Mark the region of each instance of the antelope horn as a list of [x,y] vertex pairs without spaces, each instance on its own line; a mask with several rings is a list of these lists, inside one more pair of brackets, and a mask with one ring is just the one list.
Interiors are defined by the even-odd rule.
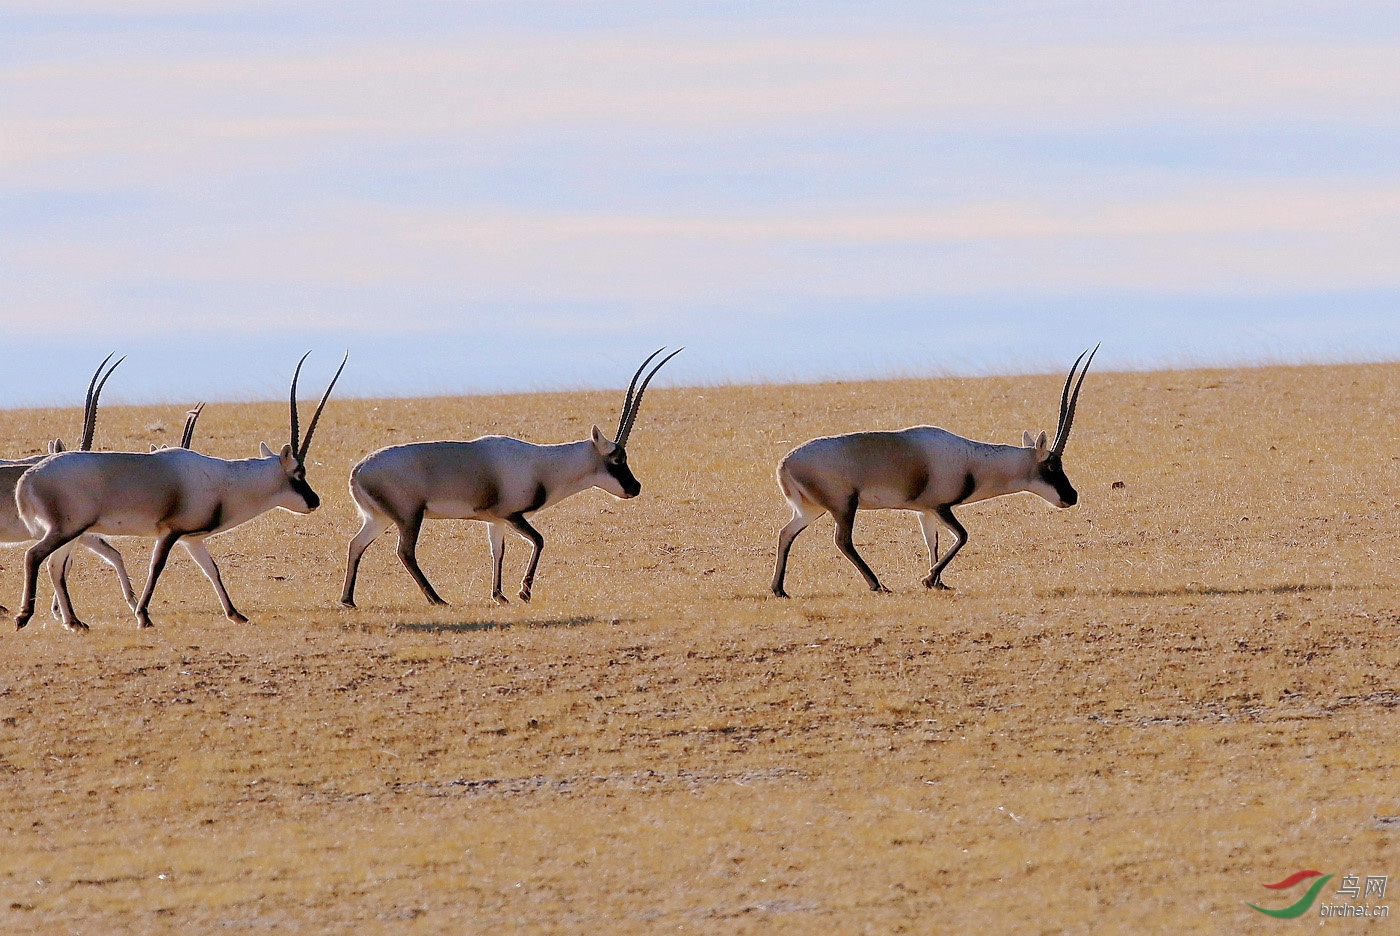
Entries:
[[[630,409],[624,413],[624,421],[620,426],[616,444],[620,447],[624,447],[636,418],[644,392],[650,381],[665,363],[685,349],[681,347],[660,360],[642,381],[634,398],[630,398]],[[664,347],[649,357],[642,367],[645,368],[647,363],[663,351]],[[642,372],[639,368],[638,375]]]
[[191,410],[187,411],[181,442],[181,448],[190,449],[196,423],[205,403],[200,401]]
[[98,367],[90,382],[85,403],[83,426],[79,451],[90,451],[95,435],[95,425],[98,402],[102,389],[114,370],[125,360],[125,356],[119,359],[103,374],[103,370],[114,354],[109,354]]
[[[1052,449],[1055,454],[1062,454],[1070,433],[1075,414],[1079,392],[1090,365],[1099,347],[1097,344],[1094,349],[1081,353],[1071,370],[1062,395],[1062,407],[1060,425]],[[1070,394],[1070,383],[1075,377],[1075,370],[1087,352],[1088,357],[1080,371],[1072,394]]]
[[[310,443],[325,405],[348,360],[348,349],[338,369],[326,389],[318,405],[308,426],[305,437],[301,442],[300,451],[293,447],[298,463],[303,463],[309,449]],[[292,410],[295,415],[295,397],[293,397]]]
[[297,403],[297,387],[300,369],[311,351],[307,351],[299,361],[295,369],[291,384],[290,397],[290,446],[294,456],[298,453],[300,446],[299,419]]
[[628,417],[632,409],[634,393],[639,379],[648,364],[664,350],[664,346],[651,354],[642,364],[634,375],[629,385],[621,412],[617,431],[614,439],[620,439],[628,421]]

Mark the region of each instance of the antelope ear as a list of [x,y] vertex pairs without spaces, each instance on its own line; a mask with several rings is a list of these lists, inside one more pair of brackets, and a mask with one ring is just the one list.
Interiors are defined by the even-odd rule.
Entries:
[[66,451],[66,446],[61,438],[57,438],[50,441],[48,445],[48,450],[50,454],[59,453]]
[[274,453],[265,442],[260,442],[260,456],[265,458],[268,457],[272,457]]
[[1034,448],[1035,444],[1034,440],[1029,431],[1023,431],[1023,448]]
[[1037,462],[1043,461],[1049,456],[1047,432],[1041,430],[1034,440],[1034,446]]
[[612,454],[617,449],[617,445],[606,437],[595,424],[592,428],[591,439],[598,452],[605,457]]
[[154,443],[150,443],[150,452],[153,453],[159,450],[159,447]]

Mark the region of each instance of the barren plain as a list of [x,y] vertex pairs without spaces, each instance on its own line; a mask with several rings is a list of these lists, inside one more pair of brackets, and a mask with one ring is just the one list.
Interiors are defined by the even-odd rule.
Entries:
[[[1300,869],[1400,879],[1400,580],[1400,364],[1089,374],[1064,464],[1082,499],[1065,511],[1023,494],[963,509],[971,541],[944,576],[955,592],[925,592],[926,557],[912,514],[861,513],[855,540],[893,595],[872,595],[832,545],[829,518],[806,532],[793,549],[786,602],[767,594],[776,531],[788,519],[772,471],[785,451],[813,435],[929,423],[986,441],[1017,442],[1023,429],[1053,429],[1061,378],[1054,375],[650,390],[628,449],[643,495],[625,503],[591,490],[537,517],[547,545],[531,604],[491,605],[485,528],[469,522],[428,523],[418,555],[451,608],[429,608],[383,538],[364,557],[355,611],[337,606],[346,543],[359,525],[344,485],[352,462],[387,443],[499,432],[548,443],[615,426],[620,391],[405,400],[331,399],[313,449],[309,477],[325,505],[307,518],[277,511],[209,543],[248,625],[227,623],[194,563],[177,550],[155,596],[152,630],[138,631],[107,567],[77,555],[72,594],[92,632],[72,635],[47,619],[47,585],[31,627],[0,636],[0,933],[1273,933],[1323,923],[1342,932],[1394,932],[1395,920],[1268,919],[1243,903],[1282,907],[1298,894],[1261,888]],[[239,458],[287,438],[286,404],[210,404],[195,441],[207,453]],[[97,446],[131,451],[178,437],[183,406],[103,408]],[[22,454],[78,427],[74,409],[0,412],[0,452]],[[0,602],[17,604],[22,547],[0,552]],[[150,541],[117,540],[139,582]],[[528,550],[512,539],[506,569],[517,581]]]

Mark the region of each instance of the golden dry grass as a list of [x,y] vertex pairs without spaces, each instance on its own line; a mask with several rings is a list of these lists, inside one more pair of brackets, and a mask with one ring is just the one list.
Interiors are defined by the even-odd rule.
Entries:
[[[0,685],[0,929],[6,932],[705,933],[1272,933],[1289,924],[1255,915],[1241,901],[1283,902],[1258,886],[1300,868],[1400,876],[1396,754],[1400,610],[1397,582],[1400,365],[1090,374],[1066,463],[1081,505],[1059,512],[1026,494],[965,509],[972,540],[946,575],[957,592],[931,595],[917,584],[927,562],[909,514],[861,514],[856,541],[895,595],[872,596],[832,546],[827,519],[795,545],[786,603],[766,595],[775,533],[786,517],[771,471],[791,445],[818,434],[932,422],[973,437],[1012,442],[1053,420],[1060,379],[1050,376],[653,390],[632,438],[643,497],[626,503],[589,491],[540,516],[547,546],[533,604],[499,609],[487,603],[489,563],[480,524],[430,523],[419,556],[451,609],[429,609],[383,539],[365,555],[355,612],[337,607],[345,544],[358,525],[344,485],[351,462],[385,443],[499,431],[542,442],[581,438],[591,423],[613,425],[619,393],[332,402],[314,448],[311,480],[327,501],[311,518],[272,514],[210,542],[248,625],[229,624],[191,561],[177,553],[152,604],[156,629],[138,632],[108,571],[88,555],[78,558],[73,593],[93,632],[82,637],[40,622],[3,637]],[[286,435],[284,406],[209,406],[196,444],[213,455],[243,456]],[[179,433],[180,408],[105,408],[98,445],[132,450]],[[21,452],[77,424],[71,410],[0,413],[0,451]],[[0,555],[0,598],[16,603],[21,550]],[[148,541],[122,541],[139,580]],[[507,567],[517,579],[526,551],[512,540]]]

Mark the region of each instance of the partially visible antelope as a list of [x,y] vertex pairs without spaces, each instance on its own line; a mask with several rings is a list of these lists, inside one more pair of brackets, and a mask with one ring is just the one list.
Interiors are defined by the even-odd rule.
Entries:
[[540,445],[502,436],[486,436],[470,441],[434,441],[389,446],[367,456],[352,468],[349,489],[362,517],[362,527],[349,544],[342,605],[353,608],[358,565],[366,548],[392,524],[398,528],[398,557],[432,605],[446,605],[427,580],[416,559],[416,545],[424,519],[467,519],[485,521],[493,564],[492,599],[499,604],[508,603],[501,590],[506,528],[532,544],[532,553],[517,596],[528,603],[543,546],[543,537],[528,520],[532,515],[592,486],[624,499],[637,496],[642,488],[628,466],[625,448],[647,386],[660,368],[683,349],[668,354],[642,379],[643,371],[665,348],[661,348],[644,360],[629,385],[615,438],[610,441],[595,424],[589,438],[568,444]]
[[[15,489],[20,477],[32,466],[56,453],[66,451],[61,438],[49,442],[48,452],[13,460],[0,461],[0,543],[9,544],[26,542],[33,539],[19,515],[15,499]],[[99,366],[90,382],[85,402],[83,424],[78,443],[82,452],[90,450],[95,436],[96,416],[100,394],[109,376],[125,358],[120,359],[103,373],[112,356],[110,353]],[[113,568],[118,578],[126,602],[134,611],[136,599],[122,556],[109,542],[94,533],[85,533],[77,540]],[[60,616],[56,598],[53,610],[55,618]],[[0,605],[0,615],[9,611]]]
[[234,528],[276,507],[304,515],[318,508],[320,499],[307,483],[305,460],[317,425],[330,394],[345,365],[343,360],[317,406],[304,438],[299,434],[297,384],[305,354],[292,377],[290,401],[291,442],[276,454],[263,442],[260,457],[234,460],[209,457],[184,448],[163,449],[149,453],[69,452],[52,456],[23,474],[15,491],[20,515],[37,541],[25,554],[23,597],[15,626],[22,629],[32,617],[38,569],[47,557],[61,555],[49,568],[66,628],[85,631],[88,627],[75,616],[60,561],[76,538],[85,533],[155,536],[147,582],[134,610],[140,627],[151,627],[148,606],[171,549],[179,541],[212,583],[226,617],[239,623],[247,620],[233,605],[221,581],[219,571],[203,542],[206,537]]
[[[125,360],[124,355],[108,368],[107,365],[113,356],[110,352],[99,365],[90,381],[85,400],[83,423],[79,444],[80,450],[90,450],[92,445],[95,433],[95,420],[98,400],[107,380],[119,365]],[[0,467],[17,466],[32,466],[50,455],[67,450],[61,437],[49,441],[46,452],[36,454],[15,459],[0,459]]]
[[[771,590],[777,597],[788,597],[783,584],[789,551],[795,538],[813,521],[829,511],[834,518],[836,546],[863,576],[871,591],[888,592],[853,546],[852,531],[857,510],[896,509],[916,511],[930,557],[930,572],[921,582],[927,588],[948,589],[940,575],[969,538],[952,508],[1002,495],[1028,491],[1061,508],[1073,507],[1079,497],[1062,469],[1062,457],[1073,423],[1080,388],[1098,346],[1075,359],[1062,393],[1057,433],[1052,444],[1042,430],[1035,439],[1026,431],[1021,447],[973,441],[932,426],[918,426],[896,431],[854,433],[811,440],[791,451],[779,464],[777,474],[781,490],[792,509],[792,518],[780,532]],[[940,560],[938,555],[937,522],[954,534],[954,544]]]
[[[191,449],[194,430],[205,403],[200,402],[186,412],[181,441],[178,447],[186,449]],[[150,451],[153,452],[170,447],[169,445],[150,443]]]

